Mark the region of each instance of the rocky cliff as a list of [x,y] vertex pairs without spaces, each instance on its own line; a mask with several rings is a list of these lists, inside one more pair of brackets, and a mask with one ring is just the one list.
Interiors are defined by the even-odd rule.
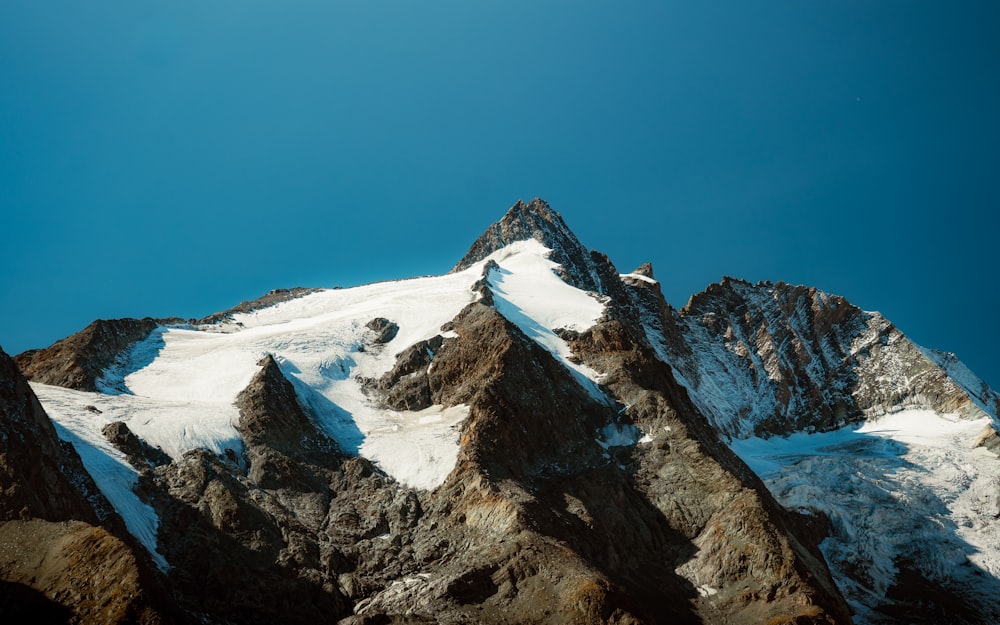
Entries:
[[175,615],[145,553],[139,550],[118,515],[98,489],[71,443],[58,439],[57,432],[11,358],[0,349],[0,580],[0,618],[3,622],[94,623],[171,623]]

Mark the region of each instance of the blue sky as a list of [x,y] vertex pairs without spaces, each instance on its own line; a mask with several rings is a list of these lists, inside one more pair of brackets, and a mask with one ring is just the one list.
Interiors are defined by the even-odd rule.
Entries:
[[11,353],[49,344],[100,317],[206,315],[277,287],[347,285],[449,270],[476,237],[518,198],[544,197],[587,245],[606,252],[623,272],[650,259],[669,299],[676,307],[722,275],[814,285],[884,314],[922,345],[955,352],[990,384],[1000,387],[1000,333],[993,327],[1000,298],[994,248],[1000,228],[1000,5],[994,2],[803,0],[769,2],[409,1],[191,2],[47,2],[7,0],[0,7],[0,346]]

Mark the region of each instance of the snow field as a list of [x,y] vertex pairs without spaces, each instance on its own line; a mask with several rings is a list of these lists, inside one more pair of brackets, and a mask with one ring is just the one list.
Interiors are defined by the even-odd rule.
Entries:
[[986,449],[971,446],[990,419],[964,420],[926,410],[905,410],[854,426],[819,434],[794,434],[784,438],[734,440],[730,444],[734,451],[758,474],[783,506],[793,509],[824,512],[831,522],[831,536],[820,545],[842,590],[856,611],[858,623],[878,620],[868,607],[885,601],[885,593],[897,576],[896,558],[911,560],[929,579],[952,579],[972,596],[995,596],[1000,589],[1000,529],[994,520],[999,512],[1000,460]]

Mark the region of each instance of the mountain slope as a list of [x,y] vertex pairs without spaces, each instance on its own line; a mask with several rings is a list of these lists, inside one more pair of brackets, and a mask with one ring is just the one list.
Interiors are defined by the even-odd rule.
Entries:
[[0,579],[4,580],[0,590],[0,620],[7,622],[27,622],[50,617],[52,622],[70,622],[73,618],[88,623],[169,623],[174,618],[142,552],[136,552],[121,520],[94,483],[71,444],[57,438],[57,432],[11,358],[0,349]]
[[982,598],[997,596],[1000,551],[995,520],[1000,469],[996,456],[979,445],[995,439],[997,396],[952,356],[918,347],[879,314],[861,311],[842,298],[810,288],[726,279],[694,297],[680,312],[655,299],[655,288],[644,280],[628,279],[638,300],[643,302],[645,326],[661,357],[671,364],[699,407],[784,505],[813,516],[829,532],[821,547],[861,622],[939,622],[944,614],[951,622],[988,623],[1000,619],[1000,603]]
[[[724,280],[678,311],[664,301],[650,266],[621,276],[607,257],[585,249],[558,215],[541,200],[516,204],[478,239],[450,274],[345,289],[280,291],[197,322],[101,321],[50,348],[19,357],[42,404],[158,571],[183,619],[207,623],[463,623],[830,623],[906,621],[924,597],[958,622],[976,622],[957,583],[982,578],[972,592],[993,592],[991,527],[956,530],[957,510],[972,511],[971,523],[986,517],[991,456],[984,448],[965,456],[957,443],[982,426],[996,396],[944,355],[917,348],[883,319],[814,289]],[[872,430],[872,418],[905,408],[931,410],[922,431],[938,432],[946,442]],[[872,506],[896,495],[917,498],[923,505],[889,507],[899,538],[884,549],[870,520]],[[906,550],[904,524],[915,524],[940,550]],[[942,563],[960,556],[970,559],[969,575],[953,575]],[[949,492],[946,467],[969,478]],[[805,433],[832,430],[830,443]],[[981,613],[992,619],[993,607],[987,599]],[[987,555],[973,562],[972,545]]]

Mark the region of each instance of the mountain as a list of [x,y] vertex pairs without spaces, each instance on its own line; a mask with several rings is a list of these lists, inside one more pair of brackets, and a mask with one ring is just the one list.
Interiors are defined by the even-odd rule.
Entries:
[[43,615],[52,622],[348,623],[823,623],[996,622],[1000,617],[997,525],[1000,466],[995,455],[998,396],[951,355],[918,347],[882,317],[812,288],[724,279],[677,310],[664,301],[650,265],[622,275],[605,255],[585,249],[557,212],[538,199],[516,204],[480,237],[449,274],[341,289],[282,289],[202,320],[102,320],[50,347],[0,361],[5,403],[0,404],[3,443],[20,442],[3,457],[9,482],[0,498],[0,538],[47,545],[52,525],[71,520],[104,535],[129,565],[92,574],[106,558],[72,540],[59,542],[65,554],[48,566],[59,578],[98,580],[96,594],[131,583],[127,609],[97,617],[83,597],[24,573],[39,556],[0,549],[0,616]]
[[[679,311],[664,304],[645,305],[643,319],[649,340],[673,370],[701,412],[766,484],[782,505],[818,520],[828,535],[820,547],[858,621],[875,623],[1000,622],[1000,602],[983,598],[998,596],[1000,567],[996,518],[1000,511],[1000,465],[994,455],[999,397],[952,355],[918,347],[879,313],[862,311],[844,299],[812,288],[765,282],[754,284],[728,278],[696,295]],[[633,288],[647,292],[656,288],[646,281],[626,278]]]

